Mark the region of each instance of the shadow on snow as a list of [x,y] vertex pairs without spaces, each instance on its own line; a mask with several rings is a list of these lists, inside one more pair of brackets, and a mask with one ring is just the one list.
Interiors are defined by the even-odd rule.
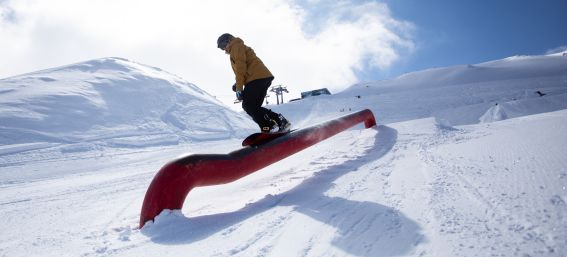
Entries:
[[[154,242],[162,244],[182,244],[191,243],[206,239],[213,235],[245,220],[268,211],[274,207],[281,206],[293,206],[293,212],[301,213],[337,229],[332,241],[333,245],[351,254],[359,256],[395,256],[407,253],[424,240],[419,225],[397,210],[374,202],[362,201],[355,201],[339,197],[331,197],[324,194],[333,186],[333,182],[342,176],[384,156],[393,148],[397,140],[397,130],[386,126],[379,126],[373,147],[369,148],[365,153],[357,158],[338,165],[332,166],[317,172],[311,177],[289,191],[274,195],[270,195],[237,211],[189,218],[181,216],[177,217],[175,221],[143,229],[143,233],[151,238]],[[246,250],[247,246],[240,246],[242,251]]]

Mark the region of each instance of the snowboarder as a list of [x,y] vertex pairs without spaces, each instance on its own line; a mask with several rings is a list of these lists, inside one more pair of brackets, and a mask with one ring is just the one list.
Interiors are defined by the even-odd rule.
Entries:
[[280,114],[274,112],[261,106],[274,77],[264,64],[256,55],[252,48],[244,44],[243,40],[230,34],[226,33],[220,36],[217,41],[217,46],[230,56],[231,65],[236,78],[236,82],[232,88],[235,93],[238,100],[242,101],[242,107],[247,114],[259,125],[262,133],[267,133],[286,132],[290,130],[291,124]]

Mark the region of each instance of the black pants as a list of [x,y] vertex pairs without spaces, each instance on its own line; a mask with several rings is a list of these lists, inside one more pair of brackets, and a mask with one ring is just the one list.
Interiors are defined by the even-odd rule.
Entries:
[[260,129],[264,127],[272,127],[272,120],[278,120],[278,115],[270,110],[262,107],[262,105],[272,81],[274,77],[267,78],[254,80],[245,85],[243,93],[243,98],[242,107],[247,114],[251,116],[254,121],[259,125]]

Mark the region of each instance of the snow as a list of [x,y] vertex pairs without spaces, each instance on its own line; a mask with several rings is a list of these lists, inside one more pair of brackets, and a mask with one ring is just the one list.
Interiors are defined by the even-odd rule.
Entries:
[[0,139],[3,144],[14,144],[41,141],[68,143],[81,143],[131,145],[138,148],[143,144],[156,145],[213,139],[225,139],[248,134],[242,130],[250,129],[253,123],[240,114],[229,110],[216,99],[198,87],[160,69],[140,64],[119,58],[104,58],[23,75],[2,80],[2,88],[0,92],[0,113],[2,137]]
[[567,158],[567,57],[555,54],[546,56],[520,56],[478,64],[427,70],[404,75],[395,79],[357,84],[338,94],[317,97],[271,107],[289,118],[297,129],[366,108],[373,111],[380,125],[369,130],[358,126],[230,184],[194,189],[188,196],[183,210],[166,210],[140,230],[137,226],[143,197],[152,178],[162,165],[179,156],[191,153],[226,153],[239,148],[241,140],[257,128],[245,114],[235,112],[195,85],[159,69],[119,58],[104,58],[0,80],[0,256],[515,256],[567,256]]

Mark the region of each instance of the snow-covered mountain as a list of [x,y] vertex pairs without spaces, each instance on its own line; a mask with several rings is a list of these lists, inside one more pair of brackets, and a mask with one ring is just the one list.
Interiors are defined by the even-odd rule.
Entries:
[[305,114],[298,110],[307,108],[311,110],[305,112],[326,119],[344,111],[366,108],[371,108],[382,123],[391,123],[429,117],[435,117],[440,123],[448,125],[463,125],[515,117],[558,110],[567,109],[567,56],[560,54],[543,56],[520,56],[484,63],[426,70],[406,74],[394,79],[356,84],[333,96],[322,96],[291,103],[285,106],[291,112],[299,115],[298,120]]
[[[557,54],[545,56],[522,56],[478,64],[418,71],[389,80],[357,84],[338,94],[311,98],[269,108],[284,113],[297,129],[367,107],[373,111],[380,125],[374,129],[353,128],[266,168],[230,184],[193,189],[188,196],[183,210],[165,211],[142,229],[137,228],[142,200],[152,178],[161,166],[180,155],[195,153],[226,153],[239,148],[243,136],[256,128],[247,117],[229,110],[199,88],[163,71],[117,58],[102,59],[0,80],[0,217],[0,256],[409,256],[540,256],[567,257],[567,104],[567,56]],[[202,114],[189,116],[198,109]]]
[[228,109],[212,96],[196,86],[176,76],[156,68],[118,58],[103,58],[0,80],[0,145],[44,142],[49,143],[81,143],[83,148],[95,145],[136,146],[175,144],[179,142],[212,139],[223,139],[244,135],[252,128],[253,123],[241,115]]

